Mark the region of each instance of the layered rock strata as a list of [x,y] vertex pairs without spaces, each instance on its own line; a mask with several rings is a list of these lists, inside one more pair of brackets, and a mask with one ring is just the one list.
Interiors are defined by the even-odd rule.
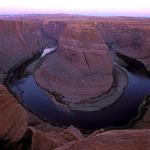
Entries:
[[22,107],[16,100],[16,99],[11,96],[11,95],[3,85],[0,85],[0,139],[5,142],[6,141],[16,142],[20,140],[23,136],[25,133],[27,129],[27,116],[26,112]]
[[95,135],[95,136],[87,138],[86,140],[82,140],[77,142],[75,142],[69,145],[67,145],[63,147],[58,148],[55,150],[80,150],[85,150],[85,146],[86,148],[86,150],[96,150],[94,149],[103,150],[144,150],[149,149],[150,145],[150,130],[122,130],[124,131],[117,130],[113,130],[115,131],[110,131],[98,134]]
[[113,80],[112,60],[107,47],[104,42],[102,38],[98,33],[93,23],[85,22],[78,22],[76,23],[72,23],[68,24],[64,31],[59,38],[59,46],[56,52],[48,56],[47,58],[40,67],[40,68],[36,70],[35,75],[37,82],[43,87],[49,90],[51,93],[56,92],[57,95],[62,95],[61,100],[68,104],[68,103],[72,101],[78,103],[82,103],[85,99],[95,97],[99,95],[103,94],[111,88]]
[[[6,17],[0,17],[0,82],[2,82],[9,69],[15,65],[27,59],[44,48],[49,42],[49,37],[59,39],[61,44],[57,52],[52,54],[54,58],[50,61],[51,65],[47,64],[52,57],[51,56],[47,57],[47,63],[45,63],[39,68],[44,70],[44,75],[50,74],[51,78],[45,78],[40,84],[48,88],[52,85],[46,85],[47,79],[51,81],[53,77],[58,85],[59,81],[68,90],[67,94],[72,97],[74,88],[69,89],[68,83],[76,86],[83,90],[83,96],[77,88],[77,93],[85,98],[85,94],[89,97],[96,94],[98,90],[96,86],[103,85],[100,83],[99,74],[103,84],[105,78],[110,82],[105,84],[104,88],[100,88],[102,93],[111,87],[112,81],[112,65],[111,59],[108,53],[108,49],[119,52],[139,60],[144,63],[148,69],[150,65],[150,47],[149,43],[150,27],[150,19],[145,19],[139,18],[135,19],[131,18],[109,18],[87,17],[67,16],[61,15],[59,16],[33,16],[19,17],[10,19]],[[25,113],[28,112],[12,97],[4,86],[0,84],[0,149],[5,150],[9,149],[13,150],[31,149],[36,150],[59,149],[82,149],[90,150],[95,149],[101,149],[105,150],[110,149],[128,150],[132,149],[141,150],[148,150],[150,146],[150,133],[149,129],[140,129],[143,128],[150,128],[149,105],[144,116],[135,126],[136,130],[117,130],[101,133],[102,129],[85,138],[76,128],[72,127],[68,129],[64,129],[51,126],[33,115]],[[86,88],[83,87],[88,84],[96,87],[93,90],[85,93]],[[60,75],[68,78],[68,75],[72,75],[75,82],[75,84],[71,82],[71,78],[67,82],[65,77],[63,80]],[[91,25],[90,26],[80,23],[82,20],[91,20]],[[100,72],[99,65],[103,68],[107,77],[103,77]],[[56,68],[49,69],[52,65],[53,63]],[[90,45],[94,44],[96,48],[91,48]],[[91,75],[90,73],[95,74],[95,76],[87,78]],[[77,76],[80,77],[82,77],[79,83]],[[74,50],[75,45],[79,51]],[[87,41],[81,41],[84,37]],[[83,75],[88,76],[84,80]],[[69,50],[65,49],[68,44]],[[38,70],[37,74],[43,73]],[[97,37],[97,31],[99,31],[99,35]],[[57,67],[62,71],[57,71]],[[93,44],[90,40],[94,40]],[[66,66],[62,63],[66,62]],[[62,91],[61,87],[58,91]],[[93,27],[93,22],[96,27]],[[55,30],[50,30],[55,27]],[[52,74],[57,75],[57,78]],[[63,82],[65,81],[67,87]],[[98,72],[98,78],[96,75]],[[104,64],[108,67],[103,66]],[[83,34],[81,31],[82,28]]]
[[40,22],[38,22],[28,21],[28,22],[20,20],[14,20],[10,19],[12,20],[0,20],[0,54],[1,52],[0,59],[0,78],[2,81],[4,77],[11,68],[15,66],[32,57],[39,52],[42,52],[44,48],[52,42],[50,38],[45,36],[42,32]]
[[0,85],[0,149],[7,150],[9,149],[14,150],[30,149],[35,150],[40,150],[45,149],[43,150],[53,149],[57,147],[62,146],[67,143],[70,142],[77,140],[81,140],[84,137],[79,130],[71,126],[66,129],[51,126],[51,125],[42,121],[38,118],[26,111],[8,91],[3,85]]
[[114,19],[109,19],[99,20],[97,24],[97,30],[100,31],[100,34],[103,35],[103,39],[110,49],[111,50],[119,52],[125,55],[138,60],[142,62],[149,71],[150,65],[150,19],[141,19],[143,18],[135,19],[131,19],[127,18],[121,19],[123,18],[117,19],[118,18]]

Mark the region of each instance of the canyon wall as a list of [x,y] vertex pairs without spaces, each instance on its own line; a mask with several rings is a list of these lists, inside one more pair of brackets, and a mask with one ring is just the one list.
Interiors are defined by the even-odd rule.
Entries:
[[[42,52],[46,46],[51,46],[55,40],[56,37],[58,36],[56,32],[60,32],[63,27],[62,23],[60,23],[60,27],[58,23],[53,23],[53,22],[49,25],[49,29],[47,29],[47,24],[44,20],[42,24],[42,19],[31,19],[19,17],[10,18],[10,17],[6,18],[1,17],[0,20],[0,54],[1,52],[0,59],[0,81],[2,82],[3,79],[7,72],[16,65],[20,64],[32,57],[39,52]],[[51,31],[50,33],[48,32]]]
[[[106,131],[102,129],[96,131],[89,135],[84,135],[76,128],[71,126],[66,129],[58,127],[51,126],[51,125],[43,121],[26,110],[20,105],[17,101],[8,91],[3,85],[0,85],[0,144],[0,149],[5,150],[24,150],[22,149],[31,150],[70,150],[68,149],[76,150],[80,149],[81,150],[92,150],[97,149],[110,150],[110,148],[113,150],[119,149],[120,150],[144,150],[149,149],[150,145],[150,125],[147,124],[147,129],[118,130]],[[148,123],[150,120],[150,116],[149,118],[146,113],[144,118]]]
[[[62,98],[59,102],[68,104],[73,102],[81,104],[83,102],[91,100],[86,100],[95,97],[105,93],[112,87],[113,77],[113,71],[112,73],[113,64],[112,59],[110,55],[111,52],[115,53],[118,52],[128,56],[137,60],[143,63],[148,71],[150,64],[150,19],[122,18],[86,18],[82,20],[73,19],[70,23],[70,19],[68,19],[68,22],[62,22],[66,25],[59,25],[64,27],[63,31],[61,30],[61,34],[57,34],[59,46],[56,52],[48,56],[46,60],[35,73],[35,77],[38,83],[43,87],[49,91],[54,96],[58,95]],[[53,35],[51,31],[46,33]],[[49,21],[48,25],[51,26]]]
[[53,53],[47,57],[46,61],[41,65],[39,69],[36,70],[35,75],[36,79],[41,86],[47,89],[51,92],[55,92],[60,95],[64,96],[63,101],[81,101],[87,98],[97,96],[102,94],[109,90],[112,86],[113,78],[112,74],[113,70],[112,59],[109,52],[107,47],[102,38],[98,33],[95,27],[94,23],[88,22],[76,22],[74,23],[68,23],[58,40],[59,45],[57,50]]
[[110,50],[118,52],[128,56],[136,59],[140,61],[149,69],[150,67],[150,19],[141,19],[143,18],[137,19],[131,19],[125,18],[123,19],[105,19],[102,21],[98,21],[97,24],[97,28],[102,35],[105,42],[109,48]]
[[[113,62],[108,50],[119,52],[139,60],[149,69],[150,63],[150,19],[119,18],[73,17],[65,17],[37,16],[27,17],[8,18],[0,17],[0,78],[2,83],[9,69],[32,57],[35,53],[42,51],[46,46],[50,44],[52,39],[59,41],[59,43],[57,51],[46,57],[45,61],[38,69],[35,74],[40,85],[50,90],[55,90],[62,94],[74,96],[74,92],[80,96],[88,97],[105,92],[110,88],[113,81]],[[148,129],[125,130],[117,130],[105,132],[102,130],[97,131],[86,137],[77,129],[73,127],[66,129],[52,126],[35,117],[31,117],[30,113],[22,107],[3,85],[0,85],[0,149],[6,150],[9,149],[20,150],[25,149],[40,150],[55,149],[59,150],[76,149],[91,149],[101,149],[105,150],[109,149],[132,150],[130,149],[142,150],[149,149],[150,145],[150,116],[148,111],[143,119],[144,125],[143,127],[140,122],[135,128],[146,128]]]

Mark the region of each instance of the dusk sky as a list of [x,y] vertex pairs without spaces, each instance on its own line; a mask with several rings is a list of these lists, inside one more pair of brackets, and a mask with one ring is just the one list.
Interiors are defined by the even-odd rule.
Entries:
[[80,14],[95,15],[99,15],[103,16],[107,15],[109,16],[113,15],[118,16],[146,16],[150,17],[150,0],[1,0],[0,5],[0,14],[14,14],[19,13],[23,14],[44,13],[69,13]]

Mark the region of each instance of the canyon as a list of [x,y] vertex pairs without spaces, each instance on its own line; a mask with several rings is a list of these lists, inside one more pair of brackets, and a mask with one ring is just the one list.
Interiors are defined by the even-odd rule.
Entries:
[[[87,111],[97,111],[116,102],[123,93],[128,84],[128,79],[126,74],[117,63],[119,62],[121,65],[126,67],[131,66],[125,61],[128,60],[135,67],[132,62],[134,60],[140,64],[149,77],[150,71],[150,18],[112,17],[94,17],[63,15],[19,15],[13,16],[9,16],[0,16],[0,106],[0,149],[9,149],[20,150],[24,149],[41,150],[56,149],[61,150],[74,149],[101,149],[105,150],[110,149],[128,150],[132,149],[139,150],[145,150],[150,148],[150,102],[149,93],[145,94],[145,99],[141,105],[140,117],[133,122],[127,127],[122,128],[104,129],[99,129],[95,131],[83,131],[73,126],[66,127],[49,124],[44,118],[38,116],[33,112],[21,104],[20,100],[11,90],[9,86],[9,82],[11,78],[17,71],[24,72],[22,65],[28,63],[32,58],[37,57],[39,61],[29,68],[27,73],[31,72],[36,82],[42,89],[46,91],[47,95],[52,99],[56,106],[60,106],[66,109],[66,111],[72,110]],[[56,50],[40,58],[44,49],[57,46]]]

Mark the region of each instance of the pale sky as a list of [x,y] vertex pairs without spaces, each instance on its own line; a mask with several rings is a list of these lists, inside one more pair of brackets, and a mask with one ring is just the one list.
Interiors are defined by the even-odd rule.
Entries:
[[113,15],[120,16],[146,16],[150,17],[150,0],[0,0],[0,14],[16,14],[20,13],[24,14],[41,13],[69,13],[80,14],[95,15],[99,15],[103,16],[107,15],[109,16]]

